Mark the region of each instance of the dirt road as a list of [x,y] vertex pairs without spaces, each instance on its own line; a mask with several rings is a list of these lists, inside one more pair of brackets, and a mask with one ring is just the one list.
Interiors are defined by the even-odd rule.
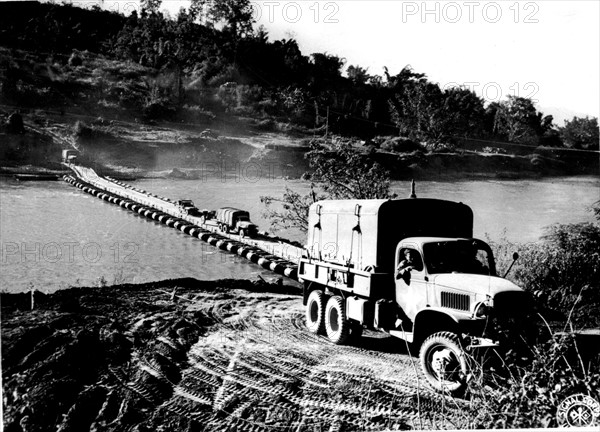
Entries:
[[99,430],[108,431],[285,430],[304,431],[456,428],[466,426],[461,420],[467,410],[465,402],[441,397],[430,391],[417,372],[417,358],[407,355],[400,341],[374,333],[367,333],[352,346],[339,347],[305,330],[302,303],[296,288],[243,281],[203,282],[188,279],[147,285],[92,289],[72,289],[49,296],[37,295],[35,311],[25,311],[30,305],[29,295],[2,295],[3,388],[6,430]]

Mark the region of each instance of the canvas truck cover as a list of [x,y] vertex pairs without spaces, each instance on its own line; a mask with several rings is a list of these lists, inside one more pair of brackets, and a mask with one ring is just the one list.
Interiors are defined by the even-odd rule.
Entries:
[[371,265],[376,272],[392,272],[394,267],[395,249],[400,241],[408,237],[430,237],[471,238],[473,229],[473,212],[467,205],[444,200],[415,198],[395,200],[326,200],[315,203],[310,207],[307,243],[307,251],[311,258],[351,266],[356,269],[364,270]]
[[216,213],[216,217],[220,222],[224,222],[230,225],[233,225],[234,219],[241,216],[245,216],[249,218],[249,212],[235,208],[229,207],[224,207],[219,209],[218,209]]

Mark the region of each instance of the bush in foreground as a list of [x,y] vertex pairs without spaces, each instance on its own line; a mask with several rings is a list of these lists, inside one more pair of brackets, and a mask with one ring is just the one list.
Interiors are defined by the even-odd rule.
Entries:
[[517,365],[517,359],[509,355],[500,374],[480,374],[470,384],[470,391],[473,396],[473,405],[476,409],[472,427],[477,428],[543,428],[560,426],[557,419],[557,410],[561,403],[571,395],[582,394],[600,401],[600,363],[597,355],[590,357],[582,354],[573,334],[556,334],[547,342],[532,348],[532,360],[525,365]]
[[520,257],[509,276],[515,283],[531,293],[540,311],[552,319],[565,320],[569,318],[576,328],[600,327],[600,255],[600,225],[593,223],[556,224],[548,228],[542,242],[523,245],[512,243],[505,240],[491,243],[498,258],[499,268],[507,268],[513,250],[518,250]]
[[[476,372],[469,385],[475,414],[472,426],[476,428],[532,428],[561,426],[557,419],[558,406],[568,397],[577,394],[584,394],[600,402],[600,352],[598,348],[598,335],[577,335],[572,328],[600,328],[600,226],[592,222],[550,226],[541,243],[520,245],[504,241],[491,244],[497,254],[501,275],[510,262],[509,257],[513,250],[518,250],[521,256],[509,278],[532,294],[540,314],[559,330],[550,336],[548,340],[530,347],[523,352],[509,351],[500,358],[501,366],[494,371]],[[600,214],[600,202],[592,207],[597,218]]]

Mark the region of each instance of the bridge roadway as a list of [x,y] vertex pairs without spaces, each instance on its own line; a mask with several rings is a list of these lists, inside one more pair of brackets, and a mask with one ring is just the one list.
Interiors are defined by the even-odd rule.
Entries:
[[[71,177],[65,177],[66,181],[94,195],[99,196],[97,193],[93,193],[93,188],[134,202],[141,205],[189,223],[186,228],[191,225],[200,229],[195,231],[211,232],[216,234],[209,236],[200,236],[198,232],[187,232],[220,248],[241,255],[263,267],[297,280],[297,263],[302,254],[303,249],[292,244],[288,240],[270,236],[265,233],[254,238],[242,237],[237,234],[220,232],[215,220],[189,215],[182,210],[173,200],[153,194],[108,177],[99,176],[92,168],[70,164],[69,166],[79,180],[88,185],[79,184]],[[174,223],[172,226],[186,232],[180,224]],[[167,223],[159,216],[151,218]],[[151,217],[147,212],[143,215]]]

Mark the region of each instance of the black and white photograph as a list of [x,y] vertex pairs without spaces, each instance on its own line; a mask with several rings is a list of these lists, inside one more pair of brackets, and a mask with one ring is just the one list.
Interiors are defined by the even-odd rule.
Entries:
[[7,432],[315,432],[496,429],[599,431],[600,419],[600,0],[405,1],[401,0],[18,0],[0,2],[0,430]]

